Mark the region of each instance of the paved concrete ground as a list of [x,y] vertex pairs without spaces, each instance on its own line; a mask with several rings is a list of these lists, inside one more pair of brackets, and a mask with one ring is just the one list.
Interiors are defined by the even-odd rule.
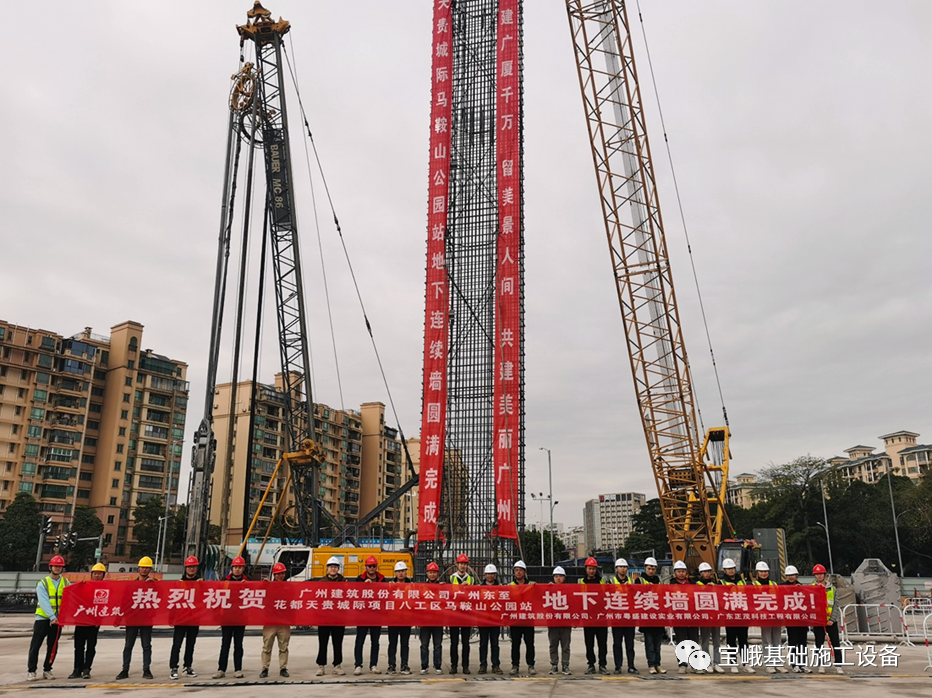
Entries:
[[[147,688],[147,696],[170,696],[183,687],[190,691],[221,690],[228,696],[252,696],[271,683],[278,695],[323,694],[327,686],[364,684],[383,693],[409,696],[442,693],[482,698],[507,694],[509,698],[560,694],[568,685],[578,690],[619,688],[633,693],[685,686],[682,681],[699,682],[690,687],[714,694],[721,691],[750,690],[760,697],[786,698],[787,693],[816,688],[822,696],[845,698],[872,698],[881,690],[893,697],[914,698],[930,695],[930,673],[923,670],[927,662],[925,647],[899,647],[899,667],[879,668],[848,667],[846,676],[767,675],[758,670],[757,675],[677,675],[673,647],[663,647],[663,663],[670,673],[663,677],[647,676],[642,642],[637,644],[637,666],[643,673],[639,676],[584,677],[586,665],[582,630],[573,631],[571,677],[548,678],[549,663],[545,629],[535,635],[539,676],[529,678],[523,666],[520,678],[477,676],[479,646],[475,640],[471,648],[471,677],[449,677],[448,642],[444,640],[444,676],[419,676],[419,643],[412,637],[411,657],[415,675],[408,677],[365,674],[359,677],[352,676],[354,636],[348,635],[344,641],[344,677],[314,677],[317,635],[294,634],[291,641],[289,668],[292,676],[286,681],[277,679],[277,656],[273,650],[272,680],[259,680],[261,639],[258,629],[249,629],[245,640],[244,679],[212,680],[221,641],[217,629],[204,630],[198,639],[195,660],[196,679],[170,681],[167,661],[171,642],[170,630],[156,630],[153,639],[153,681],[141,679],[141,649],[137,642],[129,681],[114,681],[120,669],[124,634],[116,629],[102,629],[91,681],[67,680],[74,659],[71,632],[64,633],[54,668],[55,680],[27,683],[25,673],[29,634],[24,632],[32,617],[21,616],[17,619],[0,618],[0,692],[29,689],[29,696],[67,687],[113,691]],[[502,666],[508,672],[511,645],[506,639],[502,644]],[[380,668],[385,669],[387,637],[383,631]],[[610,640],[609,657],[612,666]]]

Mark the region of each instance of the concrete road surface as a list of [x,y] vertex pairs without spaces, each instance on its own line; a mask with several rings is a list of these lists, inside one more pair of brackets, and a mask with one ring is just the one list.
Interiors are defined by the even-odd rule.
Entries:
[[[585,676],[585,650],[582,630],[573,631],[571,677],[550,678],[546,629],[539,630],[535,635],[537,677],[529,677],[522,657],[521,675],[509,678],[511,644],[505,639],[501,644],[503,676],[478,676],[478,643],[474,640],[471,647],[471,676],[450,676],[447,637],[444,642],[444,675],[419,675],[419,645],[415,637],[411,643],[412,676],[352,675],[354,636],[348,633],[344,641],[344,678],[331,675],[315,678],[317,642],[316,634],[295,634],[292,638],[288,666],[291,676],[286,680],[278,678],[277,653],[274,649],[269,680],[259,680],[261,637],[259,629],[249,629],[245,638],[244,679],[213,680],[209,677],[216,671],[220,641],[219,630],[205,628],[198,639],[194,665],[199,677],[175,681],[169,679],[168,657],[171,644],[171,629],[156,629],[153,639],[153,681],[141,679],[141,647],[136,644],[129,680],[114,681],[122,665],[123,632],[116,629],[102,629],[91,681],[67,680],[73,665],[73,645],[69,628],[62,637],[53,673],[56,679],[26,682],[26,661],[32,616],[0,617],[0,693],[27,689],[30,695],[59,693],[63,687],[95,689],[108,692],[145,688],[147,696],[173,696],[179,689],[221,691],[228,696],[254,696],[268,684],[279,695],[322,695],[335,684],[350,684],[359,689],[378,689],[380,695],[414,696],[444,694],[481,698],[497,696],[540,698],[559,695],[568,687],[575,691],[619,689],[633,695],[640,693],[655,695],[658,689],[689,688],[713,695],[753,691],[756,698],[785,698],[789,695],[817,690],[820,698],[873,698],[882,690],[890,698],[924,698],[932,694],[932,686],[925,647],[897,647],[898,667],[845,667],[846,675],[768,675],[760,669],[753,675],[678,675],[672,646],[663,647],[663,663],[669,673],[663,677],[647,675],[643,644],[638,641],[636,666],[641,670],[640,676]],[[386,669],[387,635],[382,631],[380,669]],[[609,668],[614,669],[609,638]],[[854,651],[848,658],[857,664]],[[227,676],[232,678],[232,662]]]

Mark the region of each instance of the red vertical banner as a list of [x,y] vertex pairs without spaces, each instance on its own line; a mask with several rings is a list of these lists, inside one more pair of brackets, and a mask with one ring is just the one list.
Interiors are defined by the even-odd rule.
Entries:
[[447,359],[449,339],[449,303],[448,282],[445,258],[445,241],[448,218],[451,127],[451,106],[453,61],[451,0],[435,0],[433,17],[432,68],[428,228],[423,380],[423,392],[419,480],[419,509],[418,540],[432,540],[436,537],[445,449],[445,437],[447,394]]
[[522,235],[521,224],[521,134],[520,33],[519,0],[500,0],[498,10],[496,60],[497,89],[496,108],[497,118],[496,141],[499,229],[497,241],[496,294],[496,332],[494,392],[494,457],[497,522],[497,536],[517,539],[518,479],[520,444],[521,306],[520,302],[521,272],[519,261]]

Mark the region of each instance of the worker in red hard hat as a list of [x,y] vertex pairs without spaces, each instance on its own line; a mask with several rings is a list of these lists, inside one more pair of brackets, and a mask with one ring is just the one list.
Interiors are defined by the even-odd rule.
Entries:
[[[315,676],[324,676],[327,660],[328,644],[332,644],[333,652],[333,673],[341,677],[346,672],[342,669],[343,649],[343,642],[345,631],[345,626],[318,626],[318,636],[319,648],[316,662],[318,666]],[[341,559],[332,555],[326,562],[326,575],[312,581],[335,583],[342,583],[348,580],[341,574]]]
[[[242,664],[244,652],[243,645],[245,626],[232,626],[224,625],[221,629],[221,645],[218,663],[218,670],[212,677],[216,679],[224,678],[227,670],[231,645],[232,643],[233,650],[234,678],[243,678]],[[225,577],[225,581],[234,582],[244,582],[249,581],[246,572],[246,562],[243,557],[237,556],[231,562],[231,572]]]
[[[840,612],[835,603],[835,588],[825,566],[818,564],[813,567],[814,585],[823,587],[826,592],[827,603],[826,614],[826,624],[822,626],[814,626],[813,630],[817,652],[820,656],[827,635],[831,644],[836,673],[844,674],[841,664],[843,660],[840,645],[840,639],[838,629],[838,624],[840,620]],[[817,673],[824,674],[826,662],[819,657]]]
[[[194,650],[200,626],[192,625],[175,625],[173,632],[173,637],[169,663],[170,667],[170,678],[174,680],[179,678],[179,662],[182,645],[184,645],[184,664],[183,675],[192,678],[197,676],[192,667]],[[185,560],[183,574],[180,580],[188,585],[197,582],[203,581],[199,573],[199,561],[195,556],[190,556]]]
[[[425,627],[421,626],[419,635],[421,663],[421,674],[425,676],[428,672],[429,662],[431,658],[431,643],[433,643],[433,650],[432,655],[434,670],[437,675],[442,674],[442,649],[443,627]],[[438,563],[432,561],[426,566],[427,584],[440,584],[440,568]]]
[[37,583],[36,592],[37,602],[32,638],[29,649],[27,661],[28,680],[33,681],[37,679],[39,651],[43,642],[47,642],[42,678],[53,680],[52,668],[56,655],[61,632],[58,616],[60,605],[64,590],[69,583],[63,576],[65,562],[63,556],[55,555],[49,562],[49,574]]
[[[363,664],[365,641],[368,634],[370,639],[369,670],[372,674],[382,674],[378,666],[378,661],[380,645],[381,626],[357,626],[354,653],[355,664],[354,675],[361,675],[363,671]],[[365,571],[353,581],[368,583],[385,583],[385,577],[378,570],[378,559],[373,555],[369,555],[365,561]]]
[[[641,626],[640,630],[643,635],[649,674],[665,674],[666,670],[661,667],[661,648],[666,635],[665,626]],[[647,557],[644,562],[644,574],[639,575],[635,581],[636,584],[661,584],[662,581],[658,574],[658,563],[654,557]]]
[[[584,626],[583,630],[586,652],[586,657],[588,666],[585,674],[596,674],[596,660],[595,645],[598,644],[598,673],[608,675],[607,662],[607,643],[608,631],[607,627]],[[585,562],[586,574],[579,580],[579,584],[605,584],[596,558],[590,557]]]
[[[449,630],[451,647],[450,645],[451,676],[457,673],[460,656],[460,643],[462,647],[462,673],[467,675],[471,673],[469,668],[470,638],[472,631],[472,627],[466,626],[451,626]],[[450,575],[449,582],[455,585],[474,585],[479,582],[469,573],[469,559],[467,555],[461,553],[456,559],[456,571]]]
[[[289,644],[291,636],[291,625],[268,625],[263,627],[263,646],[261,654],[261,670],[258,678],[267,678],[270,664],[273,644],[277,641],[278,647],[279,675],[284,678],[289,678],[289,673],[287,667],[289,655]],[[282,562],[276,562],[273,566],[271,572],[273,582],[284,582],[287,575],[287,568]]]
[[[75,626],[74,635],[74,669],[68,679],[90,679],[93,661],[96,655],[96,647],[99,634],[100,626],[84,625]],[[106,568],[102,563],[98,562],[91,568],[90,577],[90,582],[99,582],[104,581],[106,574]]]
[[[139,639],[142,649],[143,672],[142,677],[150,680],[154,678],[151,672],[152,642],[152,625],[148,626],[126,626],[122,659],[122,670],[115,678],[119,680],[128,679],[132,654],[137,638]],[[136,582],[152,583],[156,581],[151,574],[153,563],[152,557],[144,556],[138,561]]]

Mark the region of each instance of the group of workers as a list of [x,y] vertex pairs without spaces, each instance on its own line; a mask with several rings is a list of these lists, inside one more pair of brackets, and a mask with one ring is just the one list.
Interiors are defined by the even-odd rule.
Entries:
[[[58,614],[67,580],[63,577],[65,560],[56,554],[49,563],[50,574],[38,583],[36,614],[27,665],[29,680],[36,680],[42,642],[47,645],[42,677],[53,680],[52,669],[61,633]],[[757,562],[755,579],[746,579],[737,572],[734,560],[724,560],[722,577],[716,578],[710,564],[700,564],[698,581],[689,581],[685,562],[675,562],[671,584],[772,585],[768,563]],[[661,584],[656,558],[645,559],[645,573],[630,575],[626,559],[615,560],[615,574],[605,578],[594,558],[588,558],[580,584]],[[377,557],[368,556],[363,573],[349,580],[342,575],[340,559],[331,557],[319,582],[413,583],[406,562],[400,561],[394,565],[394,579],[379,574]],[[825,586],[828,600],[827,626],[813,628],[816,648],[821,649],[828,635],[837,673],[842,673],[837,609],[834,604],[834,588],[822,565],[814,566],[815,584]],[[169,660],[170,678],[195,677],[193,658],[199,626],[175,626]],[[370,673],[379,674],[381,626],[361,626],[356,628],[354,674],[360,676],[367,665]],[[273,648],[277,641],[279,675],[287,678],[291,626],[264,626],[260,678],[268,678]],[[318,626],[317,676],[325,675],[328,664],[328,650],[332,649],[332,674],[342,675],[344,626]],[[76,626],[74,636],[74,667],[69,679],[90,679],[96,648],[99,626]],[[136,639],[142,644],[142,678],[151,680],[151,626],[126,626],[121,670],[116,680],[128,679]],[[243,678],[243,643],[245,626],[222,626],[221,645],[215,679],[225,678],[232,648],[234,678]],[[698,641],[714,662],[706,673],[725,673],[721,663],[721,628],[674,627],[673,638],[676,645],[685,640]],[[584,626],[583,630],[588,674],[609,674],[607,650],[609,627]],[[442,627],[419,627],[420,674],[442,674]],[[510,626],[512,677],[520,673],[522,643],[527,674],[536,675],[534,626]],[[389,626],[387,674],[411,675],[408,656],[412,627]],[[626,660],[628,674],[639,674],[635,664],[635,628],[630,626],[611,627],[614,673],[621,674]],[[570,653],[571,627],[548,627],[550,675],[570,675]],[[502,674],[498,627],[480,627],[478,674]],[[450,674],[470,674],[470,627],[450,627]],[[495,565],[486,565],[482,581],[469,573],[469,558],[461,553],[456,560],[456,569],[445,582],[457,585],[499,586],[504,584]],[[795,673],[811,673],[806,656],[808,627],[787,627],[790,666]],[[667,635],[664,627],[642,627],[649,674],[666,674],[661,665],[661,646]],[[748,627],[726,627],[725,643],[744,659],[748,642]],[[246,582],[246,563],[242,557],[235,557],[225,581]],[[762,627],[761,640],[763,647],[781,646],[781,627]],[[182,581],[199,582],[199,561],[193,556],[186,559]],[[143,557],[138,564],[137,582],[153,582],[151,557]],[[511,585],[536,584],[528,579],[524,561],[514,563]],[[441,584],[441,569],[435,561],[426,565],[427,584]],[[784,573],[787,585],[799,585],[797,568],[788,565]],[[270,580],[280,582],[286,580],[287,568],[276,562]],[[103,581],[107,569],[99,563],[92,568],[91,581]],[[558,566],[553,571],[553,584],[566,584],[566,570]],[[766,667],[767,673],[789,672],[783,665]],[[756,673],[750,661],[744,661],[744,671]],[[687,664],[681,661],[678,672],[687,673]],[[368,661],[364,661],[366,638],[369,642]],[[740,661],[729,669],[738,674]]]

